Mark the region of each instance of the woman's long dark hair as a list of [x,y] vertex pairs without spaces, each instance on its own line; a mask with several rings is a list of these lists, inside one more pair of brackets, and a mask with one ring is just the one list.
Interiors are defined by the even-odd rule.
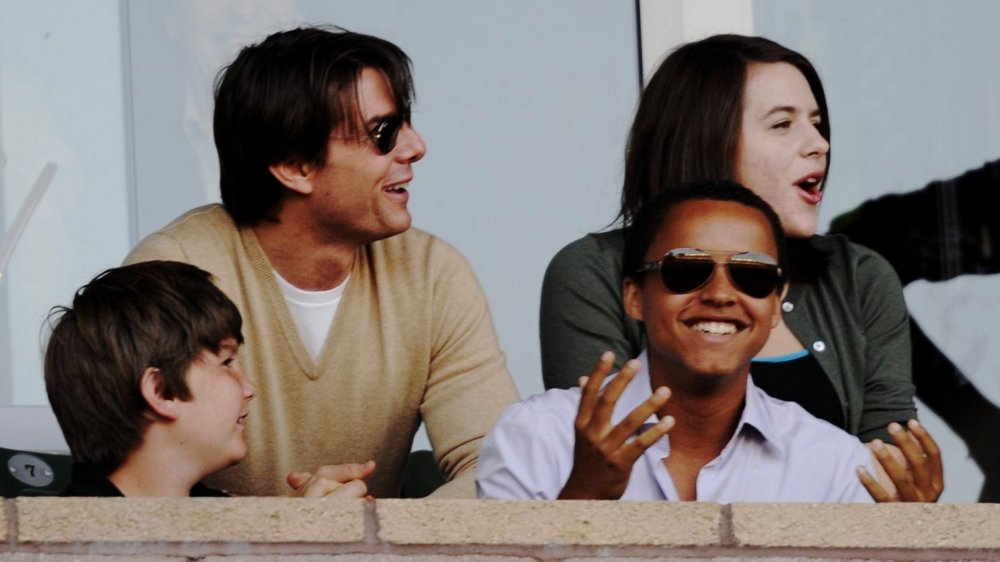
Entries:
[[[830,123],[826,98],[818,72],[803,55],[766,38],[724,34],[685,44],[673,51],[660,65],[643,91],[627,144],[621,208],[616,220],[627,227],[641,206],[652,199],[664,188],[718,179],[737,181],[736,164],[741,128],[745,84],[750,64],[787,62],[797,68],[804,76],[818,105],[820,121],[817,127],[824,139],[830,142]],[[813,251],[807,240],[789,239],[793,278],[813,278],[825,267],[825,258]],[[828,152],[826,165],[829,171],[830,156]]]

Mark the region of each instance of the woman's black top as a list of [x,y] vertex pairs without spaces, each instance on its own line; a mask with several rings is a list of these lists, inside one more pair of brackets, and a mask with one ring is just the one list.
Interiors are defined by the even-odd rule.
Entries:
[[762,360],[756,359],[751,363],[751,374],[754,384],[771,396],[778,399],[797,403],[814,416],[829,422],[838,427],[845,428],[843,406],[830,380],[814,357],[805,350],[796,353]]

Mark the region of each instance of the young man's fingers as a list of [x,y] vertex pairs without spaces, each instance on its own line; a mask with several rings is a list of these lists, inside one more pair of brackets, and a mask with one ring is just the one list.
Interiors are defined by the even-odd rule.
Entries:
[[933,488],[934,498],[926,498],[932,501],[937,501],[944,487],[943,474],[943,464],[939,447],[926,429],[915,419],[910,419],[907,425],[913,435],[920,444],[926,456],[930,484]]
[[[891,423],[888,428],[891,435],[908,463],[911,477],[914,487],[913,493],[905,496],[901,490],[901,497],[906,501],[936,501],[943,489],[943,472],[940,462],[940,455],[936,445],[925,430],[913,419],[907,424],[912,428],[910,432],[897,423]],[[925,447],[925,443],[931,448],[929,452]]]
[[878,482],[868,471],[865,467],[859,466],[856,470],[856,474],[863,485],[875,502],[881,503],[894,501],[892,497]]
[[908,421],[907,426],[920,443],[924,451],[929,457],[933,455],[940,455],[940,450],[936,442],[931,436],[924,426],[922,426],[915,418]]
[[886,445],[880,440],[876,439],[872,443],[871,449],[876,461],[880,464],[883,469],[896,488],[897,493],[897,497],[903,501],[911,501],[918,497],[918,492],[914,484],[913,478],[906,466],[891,453]]
[[609,424],[615,406],[620,396],[629,383],[633,380],[641,365],[639,361],[634,358],[625,363],[612,380],[604,386],[597,399],[590,422],[593,426],[594,422],[601,427],[605,427]]
[[641,433],[632,441],[622,448],[623,461],[634,464],[643,453],[672,429],[675,423],[673,416],[666,416]]
[[914,434],[904,429],[900,424],[894,422],[888,425],[889,432],[905,459],[909,467],[911,478],[914,484],[914,497],[904,496],[911,501],[918,501],[936,497],[937,493],[933,490],[932,469],[929,463],[929,458],[926,454],[923,447]]
[[656,412],[666,403],[670,396],[670,390],[666,387],[660,387],[641,404],[636,407],[609,432],[604,441],[612,448],[619,448],[626,440],[635,435],[636,431]]
[[900,424],[894,422],[889,424],[888,430],[896,445],[902,453],[913,472],[914,478],[918,483],[929,480],[927,461],[927,457],[921,444],[911,432],[905,430]]
[[590,422],[602,383],[604,379],[613,367],[614,359],[614,352],[606,351],[600,357],[589,377],[581,377],[581,398],[575,423],[577,431],[584,429]]

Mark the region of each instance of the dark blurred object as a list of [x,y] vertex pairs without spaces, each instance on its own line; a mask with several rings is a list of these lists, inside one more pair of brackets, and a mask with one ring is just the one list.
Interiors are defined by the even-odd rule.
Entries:
[[952,179],[933,182],[920,190],[902,194],[890,194],[871,200],[833,220],[830,233],[845,234],[853,241],[877,251],[892,264],[904,285],[916,280],[941,281],[967,274],[1000,273],[1000,159]]
[[[855,209],[834,219],[829,233],[845,234],[853,241],[877,251],[891,263],[904,285],[916,280],[941,281],[968,274],[992,274],[1000,271],[1000,159],[949,180],[933,182],[920,190],[902,194],[890,194],[866,202]],[[1000,433],[1000,408],[983,396],[949,359],[934,345],[915,321],[911,318],[911,328],[913,376],[919,398],[960,436],[968,447],[970,456],[984,473],[985,480],[979,502],[1000,502],[1000,450],[994,437]]]
[[400,496],[409,499],[423,498],[429,495],[446,482],[446,479],[439,469],[434,458],[432,451],[428,450],[412,451],[409,456],[407,466],[405,470]]

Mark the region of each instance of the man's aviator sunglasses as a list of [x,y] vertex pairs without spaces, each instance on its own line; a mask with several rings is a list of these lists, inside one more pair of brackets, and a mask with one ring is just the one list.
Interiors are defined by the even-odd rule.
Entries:
[[379,121],[373,129],[368,133],[368,137],[373,143],[381,154],[388,154],[395,148],[397,141],[399,132],[403,125],[409,121],[409,116],[402,114],[395,114]]
[[724,265],[733,284],[738,290],[753,298],[763,298],[780,289],[783,283],[782,271],[773,258],[765,254],[754,252],[718,252],[689,248],[678,248],[668,251],[660,261],[644,263],[636,272],[640,273],[659,270],[662,282],[668,291],[680,294],[691,293],[705,286],[715,274],[716,264]]

